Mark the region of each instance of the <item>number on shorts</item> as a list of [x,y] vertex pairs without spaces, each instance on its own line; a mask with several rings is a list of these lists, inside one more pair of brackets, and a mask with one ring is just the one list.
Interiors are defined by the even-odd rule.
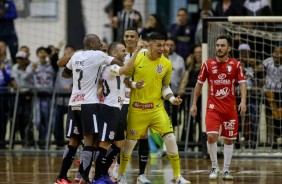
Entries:
[[233,131],[229,131],[229,136],[233,136]]

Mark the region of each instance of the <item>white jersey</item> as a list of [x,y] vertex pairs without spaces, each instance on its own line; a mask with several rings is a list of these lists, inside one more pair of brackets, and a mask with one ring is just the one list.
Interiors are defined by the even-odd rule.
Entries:
[[[125,91],[124,89],[125,95],[124,94],[125,98],[125,100],[124,98],[123,104],[129,104],[130,102],[130,88],[127,88],[125,85]],[[127,53],[126,57],[125,58],[125,63],[130,59],[133,54],[134,53]],[[141,53],[149,50],[145,49],[142,49],[138,52]]]
[[119,74],[120,66],[116,65],[111,65],[109,66],[105,66],[105,68],[102,74],[102,78],[101,76],[102,82],[102,91],[104,98],[104,99],[103,103],[107,105],[112,107],[116,107],[121,108],[123,103],[124,97],[124,93],[125,85],[124,83],[125,75],[121,75]]
[[73,75],[73,85],[71,97],[68,105],[75,105],[95,103],[99,103],[99,100],[97,94],[98,85],[98,81],[100,66],[104,64],[110,64],[114,58],[107,55],[101,51],[88,50],[84,51],[80,51],[75,53],[67,64],[66,67],[72,71]]

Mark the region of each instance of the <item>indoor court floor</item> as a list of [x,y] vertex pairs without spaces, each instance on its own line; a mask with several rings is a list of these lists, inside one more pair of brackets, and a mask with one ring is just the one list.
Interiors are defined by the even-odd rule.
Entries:
[[[209,159],[197,158],[187,158],[181,157],[181,165],[182,175],[186,178],[190,180],[192,184],[282,184],[282,158],[248,158],[244,159],[234,158],[231,165],[231,173],[234,177],[234,181],[226,181],[222,180],[221,176],[216,180],[209,180],[208,175],[210,167],[210,163]],[[48,184],[53,184],[57,176],[60,169],[61,160],[63,152],[51,152],[45,153],[44,151],[38,152],[28,152],[22,151],[19,153],[16,151],[11,152],[7,151],[0,151],[0,183],[16,184],[21,183],[25,184],[29,183]],[[172,184],[173,172],[168,160],[165,158],[150,159],[147,168],[147,175],[153,184]],[[138,161],[136,156],[134,155],[127,168],[127,179],[129,184],[135,184],[138,171]],[[74,163],[68,174],[71,179],[73,180],[74,175],[77,170],[78,165]],[[219,160],[220,167],[222,170],[223,159]],[[90,173],[94,173],[92,169]]]

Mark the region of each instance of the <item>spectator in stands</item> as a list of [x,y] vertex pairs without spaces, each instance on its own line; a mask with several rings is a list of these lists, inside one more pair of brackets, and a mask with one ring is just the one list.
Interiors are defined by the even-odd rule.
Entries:
[[50,63],[47,59],[48,55],[45,47],[39,47],[36,51],[37,56],[39,60],[38,62],[34,63],[31,64],[27,69],[28,74],[29,76],[28,78],[33,80],[35,89],[37,90],[37,99],[36,104],[34,107],[34,114],[35,124],[39,132],[39,142],[38,142],[40,149],[44,149],[45,145],[45,142],[47,138],[47,133],[49,117],[50,107],[51,109],[51,104],[50,95],[53,88],[53,84],[54,78],[55,73]]
[[[180,84],[181,81],[184,76],[185,72],[185,63],[183,58],[175,52],[176,47],[175,44],[174,40],[170,39],[167,39],[165,43],[165,44],[169,49],[169,53],[168,58],[172,63],[172,65],[171,86],[172,91],[177,97]],[[172,123],[173,127],[177,126],[179,125],[178,116],[179,106],[171,105],[171,103],[170,102],[166,100],[165,103],[165,108],[168,114],[171,118]]]
[[272,12],[270,8],[269,0],[245,0],[243,8],[244,14],[244,15],[251,16],[267,16],[272,15]]
[[[64,95],[65,91],[69,91],[69,96],[71,92],[72,86],[72,78],[64,78],[62,77],[62,73],[64,68],[61,67],[57,73],[57,74],[55,82],[55,89],[58,93],[58,97],[56,98],[55,113],[55,118],[53,130],[54,134],[55,142],[56,140],[57,149],[62,149],[65,144],[64,137],[65,139],[64,132],[64,115],[67,113],[68,109],[69,98]],[[67,44],[64,51],[64,55],[69,54],[73,54],[75,50],[73,46]]]
[[[190,105],[190,100],[192,99],[191,92],[192,93],[191,89],[194,88],[197,82],[200,69],[202,65],[202,49],[200,45],[195,45],[192,54],[190,54],[186,61],[186,63],[187,69],[183,78],[180,85],[178,93],[179,95],[183,96],[186,88],[190,89],[189,92],[191,93],[185,96],[184,100],[187,100],[187,104]],[[196,127],[197,123],[200,131],[201,129],[201,97],[197,102],[197,104],[199,111],[194,120],[196,121],[190,123],[189,131],[189,135],[188,139],[190,143],[191,142],[196,141],[195,134]],[[185,134],[186,129],[183,129],[182,140],[185,140],[186,132]],[[199,135],[198,141],[202,140],[201,139],[201,133],[197,134]]]
[[30,63],[32,61],[29,60],[30,54],[30,48],[28,46],[24,45],[23,45],[18,49],[21,51],[25,52],[27,54],[27,58]]
[[6,127],[8,122],[9,112],[9,106],[10,104],[9,99],[7,94],[9,91],[8,87],[9,87],[12,81],[11,72],[11,60],[8,59],[6,54],[7,46],[5,42],[4,41],[0,41],[0,92],[4,94],[0,94],[0,149],[6,148],[5,145]]
[[160,17],[158,16],[160,15],[154,14],[150,14],[145,26],[141,31],[139,34],[139,35],[143,37],[141,38],[148,37],[150,33],[154,32],[158,32],[163,35],[166,36],[167,36],[166,30],[164,25]]
[[268,58],[263,61],[263,65],[265,68],[266,75],[265,82],[265,86],[268,91],[266,93],[266,107],[267,123],[270,128],[274,127],[273,128],[274,132],[274,138],[272,146],[274,148],[278,148],[277,139],[278,138],[282,136],[282,79],[282,47],[280,46],[281,47],[276,47],[273,52],[271,57]]
[[244,69],[245,79],[246,77],[246,83],[248,91],[248,96],[246,104],[247,104],[247,113],[245,117],[246,118],[241,118],[241,121],[245,121],[239,124],[239,129],[243,128],[240,126],[244,126],[243,130],[242,135],[245,139],[245,141],[249,141],[249,143],[244,147],[248,148],[250,147],[254,149],[256,148],[257,136],[258,131],[260,106],[261,93],[259,84],[260,80],[258,80],[257,69],[258,67],[255,58],[251,58],[251,49],[249,45],[245,43],[241,43],[238,48],[239,52],[239,60],[241,63]]
[[139,11],[133,9],[134,1],[135,0],[124,0],[123,2],[123,6],[124,6],[123,10],[118,12],[117,16],[112,18],[112,26],[117,29],[117,37],[113,40],[116,41],[122,41],[123,37],[123,34],[126,29],[130,27],[139,28],[143,27],[142,26],[142,17]]
[[18,40],[14,24],[14,19],[18,18],[17,17],[17,14],[15,5],[13,1],[11,0],[0,0],[0,40],[3,40],[9,47],[10,53],[13,63],[17,63],[16,62],[15,56],[18,50]]
[[30,111],[32,108],[32,97],[30,93],[28,94],[31,90],[29,89],[33,87],[33,83],[30,83],[26,78],[28,74],[26,71],[26,69],[30,63],[27,53],[23,51],[18,51],[17,55],[16,53],[16,58],[17,62],[12,68],[12,76],[14,79],[17,85],[17,87],[20,92],[19,98],[17,106],[17,111],[15,127],[15,132],[18,131],[20,132],[20,136],[22,141],[23,141],[23,144],[22,144],[24,148],[31,148],[35,146],[34,143],[33,125],[32,120],[32,114]]
[[60,50],[64,44],[63,40],[62,42],[61,40],[58,44],[58,46],[56,47],[52,45],[50,45],[46,48],[46,52],[47,51],[50,63],[53,68],[53,70],[57,73],[59,69],[58,65],[57,67],[57,62],[59,58],[58,56],[60,51]]
[[202,10],[200,14],[200,18],[197,25],[195,36],[195,45],[199,45],[202,44],[203,27],[203,23],[202,21],[203,19],[208,17],[212,17],[213,15],[212,11],[208,10],[210,11],[206,10]]
[[173,39],[176,43],[176,48],[175,52],[181,56],[182,56],[184,60],[188,57],[189,53],[191,47],[194,43],[195,27],[194,26],[189,24],[188,21],[188,12],[186,8],[179,8],[177,12],[177,23],[171,25],[168,33],[168,37]]
[[232,16],[242,16],[243,14],[243,0],[220,0],[216,5],[214,12],[214,16],[219,16],[223,17]]

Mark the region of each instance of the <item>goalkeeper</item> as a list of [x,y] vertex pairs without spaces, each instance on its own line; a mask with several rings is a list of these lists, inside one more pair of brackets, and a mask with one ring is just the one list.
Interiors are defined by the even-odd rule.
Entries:
[[182,102],[182,98],[174,96],[169,86],[172,69],[172,64],[162,53],[168,49],[165,49],[165,39],[163,35],[153,32],[149,37],[149,43],[148,52],[139,53],[135,61],[133,69],[127,74],[136,81],[144,80],[146,84],[141,86],[133,82],[130,97],[130,102],[128,116],[127,133],[127,137],[124,148],[121,152],[121,161],[118,182],[120,184],[126,184],[125,170],[134,148],[138,139],[144,134],[148,127],[153,129],[161,134],[166,145],[167,149],[167,155],[173,168],[175,181],[180,184],[186,184],[191,183],[184,179],[180,174],[180,164],[177,144],[173,132],[172,125],[163,105],[162,96],[167,100],[168,100],[174,105],[180,105]]

